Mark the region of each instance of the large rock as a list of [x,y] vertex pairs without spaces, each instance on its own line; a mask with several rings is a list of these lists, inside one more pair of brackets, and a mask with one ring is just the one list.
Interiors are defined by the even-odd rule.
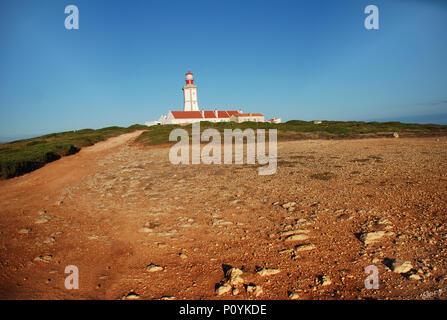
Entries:
[[387,231],[374,231],[376,232],[371,232],[365,233],[360,236],[360,240],[364,242],[365,246],[366,245],[372,244],[379,241],[385,236],[389,236],[393,234],[393,232]]
[[288,236],[285,240],[286,242],[297,241],[301,241],[306,240],[310,237],[308,235],[302,234],[295,234]]
[[243,271],[237,268],[231,268],[225,274],[228,280],[228,284],[235,286],[241,284],[243,284],[244,281],[241,276],[243,273]]
[[392,271],[400,274],[409,272],[413,267],[410,261],[396,260],[392,263],[391,267]]
[[216,289],[216,294],[218,295],[222,295],[228,293],[232,290],[232,286],[228,283],[224,283]]

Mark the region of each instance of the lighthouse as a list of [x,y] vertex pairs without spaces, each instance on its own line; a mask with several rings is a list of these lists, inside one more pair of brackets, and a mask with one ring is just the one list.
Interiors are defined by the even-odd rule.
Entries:
[[189,70],[185,77],[186,85],[182,88],[184,95],[184,111],[199,111],[197,93],[197,87],[198,86],[194,85],[194,81],[193,74]]

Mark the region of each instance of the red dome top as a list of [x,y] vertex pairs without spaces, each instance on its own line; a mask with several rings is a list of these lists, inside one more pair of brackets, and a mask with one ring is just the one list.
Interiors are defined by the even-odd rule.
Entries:
[[186,75],[192,75],[191,71],[189,69],[187,74],[186,72]]

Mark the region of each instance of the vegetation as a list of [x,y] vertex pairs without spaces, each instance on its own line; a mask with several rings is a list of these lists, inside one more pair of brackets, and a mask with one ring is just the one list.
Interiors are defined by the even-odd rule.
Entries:
[[[358,122],[352,121],[348,122],[336,121],[324,121],[320,124],[316,124],[311,121],[292,120],[285,123],[277,124],[266,123],[248,122],[241,123],[229,122],[214,123],[210,122],[201,122],[200,127],[201,131],[210,128],[214,128],[223,134],[224,129],[233,129],[240,128],[242,131],[248,128],[259,129],[278,129],[278,140],[293,140],[307,138],[338,138],[361,137],[362,135],[369,134],[401,132],[443,132],[447,133],[447,125],[421,124],[406,124],[398,122]],[[148,131],[139,136],[137,140],[143,144],[152,145],[175,143],[169,141],[169,134],[173,128],[182,128],[188,131],[191,137],[192,124],[183,126],[177,125],[167,125],[151,126]]]
[[[49,162],[59,159],[60,157],[76,153],[83,147],[92,145],[108,138],[137,130],[146,130],[136,140],[145,145],[173,144],[169,140],[169,133],[176,128],[183,128],[191,135],[193,125],[162,125],[149,127],[141,125],[134,125],[127,128],[113,126],[97,130],[87,129],[50,134],[35,138],[0,144],[0,179],[15,177],[37,169]],[[278,140],[290,140],[316,138],[341,138],[360,137],[369,134],[404,132],[441,132],[447,134],[447,125],[419,124],[405,124],[398,122],[359,122],[323,121],[319,125],[312,122],[294,120],[279,124],[248,122],[243,123],[227,122],[218,123],[206,122],[201,122],[200,126],[201,130],[213,128],[223,133],[225,129],[278,129]]]
[[137,130],[148,129],[148,127],[141,125],[134,125],[127,128],[114,126],[96,130],[92,129],[87,129],[50,134],[34,138],[16,141],[4,144],[0,144],[0,179],[5,179],[21,175],[37,169],[43,166],[47,163],[58,159],[63,156],[70,155],[77,152],[83,147],[92,145],[98,142],[124,133],[128,133]]

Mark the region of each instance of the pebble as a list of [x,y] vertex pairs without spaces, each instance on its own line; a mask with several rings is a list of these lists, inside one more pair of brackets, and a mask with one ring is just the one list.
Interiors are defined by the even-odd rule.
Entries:
[[237,268],[232,268],[228,270],[225,275],[227,277],[228,281],[227,283],[231,285],[236,285],[243,284],[244,281],[241,276],[243,273],[243,271]]
[[302,245],[299,245],[295,247],[295,251],[299,252],[304,251],[308,251],[316,249],[316,246],[313,244],[306,244]]
[[246,289],[247,293],[255,295],[257,297],[263,293],[263,290],[261,286],[255,285],[248,285]]
[[38,224],[42,224],[47,222],[51,220],[52,218],[53,217],[46,216],[44,217],[42,217],[35,220],[35,223]]
[[20,234],[25,234],[29,233],[32,229],[28,228],[23,228],[25,229],[21,229],[17,232]]
[[360,240],[362,240],[366,246],[367,245],[372,244],[380,240],[385,236],[388,236],[393,234],[393,232],[387,231],[374,231],[376,232],[371,232],[365,233],[360,236]]
[[40,255],[42,256],[39,256],[35,258],[34,257],[34,261],[37,261],[49,263],[52,259],[52,255],[48,255],[44,256]]
[[289,293],[288,298],[289,296],[289,299],[295,300],[299,299],[299,294],[294,292],[290,292],[292,293]]
[[322,286],[327,286],[331,284],[332,284],[332,282],[330,278],[328,276],[324,275],[319,275],[321,276],[317,276],[315,280],[316,284],[318,284]]
[[413,274],[409,276],[409,279],[414,280],[421,280],[421,276],[420,276],[417,274]]
[[288,209],[294,207],[296,204],[296,202],[288,202],[283,204],[280,206],[286,209]]
[[274,275],[280,273],[280,270],[278,269],[272,269],[264,268],[257,272],[259,274],[257,275],[263,276],[267,276]]
[[164,268],[160,266],[153,264],[151,264],[146,267],[146,272],[156,272],[164,270]]
[[225,283],[223,284],[216,289],[216,294],[218,295],[222,295],[227,293],[231,291],[232,290],[232,286],[228,283]]
[[400,274],[409,272],[412,268],[413,267],[410,261],[395,260],[392,264],[391,267],[392,271]]
[[281,238],[282,237],[286,237],[290,235],[299,234],[308,233],[311,231],[307,230],[289,230],[291,231],[287,231],[280,233]]
[[286,242],[295,241],[299,241],[306,240],[310,237],[304,234],[295,234],[293,235],[288,236],[285,240]]
[[186,254],[180,253],[179,256],[181,259],[187,259],[188,258]]
[[126,297],[125,295],[125,299],[132,300],[139,299],[140,297],[139,295],[133,292],[129,293]]

